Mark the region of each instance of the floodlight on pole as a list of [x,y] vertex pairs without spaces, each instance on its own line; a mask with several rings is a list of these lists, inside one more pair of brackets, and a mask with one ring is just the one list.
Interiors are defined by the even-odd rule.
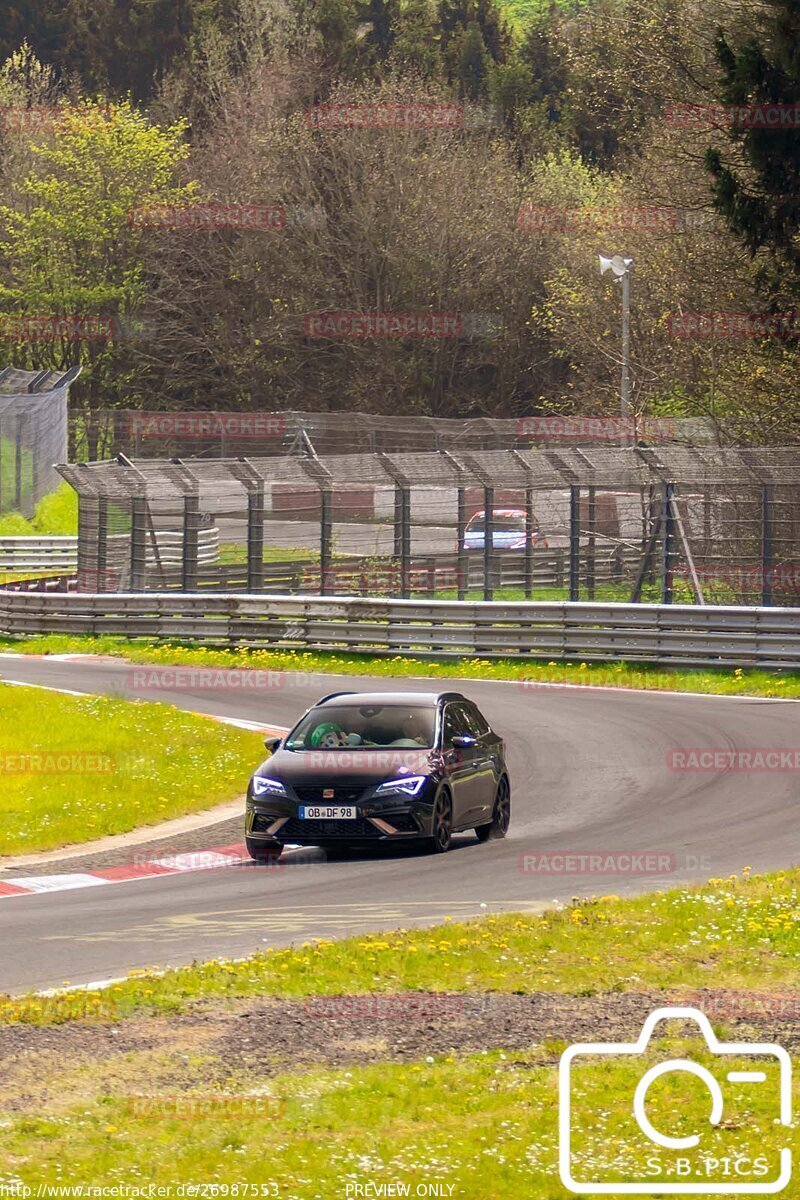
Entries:
[[622,287],[622,355],[620,401],[622,419],[630,417],[630,375],[629,370],[630,348],[630,275],[633,264],[633,258],[620,255],[608,257],[599,254],[600,272],[604,276],[609,270]]

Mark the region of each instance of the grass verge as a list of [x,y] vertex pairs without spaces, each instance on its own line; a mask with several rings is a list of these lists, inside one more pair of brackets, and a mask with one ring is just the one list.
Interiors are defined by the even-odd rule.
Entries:
[[509,680],[533,690],[539,685],[556,683],[723,695],[736,695],[800,699],[800,672],[745,670],[669,670],[645,664],[619,662],[597,663],[553,661],[535,662],[512,659],[487,661],[479,658],[444,659],[398,656],[389,658],[355,654],[234,649],[212,649],[187,643],[160,643],[146,639],[130,640],[114,637],[53,635],[22,639],[0,638],[0,647],[20,653],[42,655],[73,652],[118,656],[136,663],[150,663],[202,667],[254,669],[326,674],[369,675],[386,678],[421,677],[472,680]]
[[[143,1055],[137,1055],[111,1089],[91,1077],[88,1069],[36,1115],[12,1113],[0,1129],[0,1151],[11,1178],[32,1185],[128,1183],[153,1186],[197,1183],[210,1189],[184,1195],[281,1197],[287,1200],[326,1200],[367,1195],[454,1196],[464,1200],[534,1197],[538,1200],[563,1200],[570,1194],[558,1180],[558,1046],[543,1046],[526,1053],[427,1057],[422,1062],[263,1076],[241,1074],[215,1094],[151,1095],[141,1086]],[[621,1181],[651,1177],[655,1148],[634,1124],[631,1100],[644,1069],[668,1058],[687,1056],[719,1073],[719,1065],[690,1040],[656,1042],[647,1058],[575,1068],[574,1162],[583,1179]],[[772,1169],[789,1132],[776,1126],[773,1088],[726,1084],[725,1122],[703,1141],[707,1156],[749,1158],[759,1154]],[[647,1112],[654,1123],[680,1137],[707,1126],[707,1097],[704,1088],[674,1082],[651,1090]],[[664,1177],[676,1154],[660,1152]]]
[[34,688],[0,685],[0,727],[3,731],[0,772],[0,856],[39,851],[119,833],[203,809],[240,794],[253,767],[264,755],[260,736],[160,704],[123,701],[106,697],[75,697],[58,695]]

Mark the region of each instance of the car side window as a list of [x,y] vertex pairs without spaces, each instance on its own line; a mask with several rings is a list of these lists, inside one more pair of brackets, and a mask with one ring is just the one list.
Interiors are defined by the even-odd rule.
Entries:
[[443,745],[448,746],[452,744],[452,740],[454,736],[462,735],[468,732],[464,725],[463,714],[460,710],[460,706],[450,703],[445,708],[443,722]]
[[469,722],[470,728],[470,732],[473,736],[480,737],[486,735],[489,731],[489,726],[485,719],[475,705],[471,703],[466,706],[466,712]]

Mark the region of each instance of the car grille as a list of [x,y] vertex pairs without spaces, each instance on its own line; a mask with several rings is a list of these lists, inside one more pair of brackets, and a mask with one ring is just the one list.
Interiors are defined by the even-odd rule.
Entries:
[[[306,786],[294,787],[295,792],[301,804],[305,805],[324,804],[356,804],[363,794],[364,789],[351,787],[339,788],[334,788],[318,786]],[[334,796],[327,796],[323,798],[323,791],[332,791]]]
[[419,833],[420,828],[418,823],[411,812],[392,814],[392,812],[381,817],[387,824],[389,824],[399,832]]
[[359,817],[355,819],[339,820],[289,819],[279,830],[281,841],[291,841],[297,838],[305,839],[350,838],[355,839],[380,837],[382,832],[367,819]]
[[252,829],[253,832],[260,831],[266,831],[274,823],[277,818],[269,814],[256,813],[253,820]]

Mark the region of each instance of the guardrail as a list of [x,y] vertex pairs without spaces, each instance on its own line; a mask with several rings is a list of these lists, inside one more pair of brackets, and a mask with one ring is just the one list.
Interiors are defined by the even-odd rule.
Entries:
[[[327,568],[325,594],[390,597],[402,595],[402,567],[396,559],[389,557],[340,556]],[[476,590],[483,585],[483,558],[481,552],[472,552],[463,568],[456,554],[415,555],[408,567],[408,596],[432,596],[441,591]],[[295,559],[263,563],[263,592],[270,594],[321,594],[320,563],[314,559]],[[633,578],[641,554],[635,548],[604,546],[589,563],[586,553],[582,554],[579,565],[581,585],[588,588],[590,578],[596,585]],[[247,562],[219,563],[201,555],[196,584],[196,591],[246,592],[248,585]],[[531,581],[532,588],[565,587],[568,577],[568,549],[558,548],[537,548],[533,551]],[[514,551],[497,551],[493,557],[492,582],[494,588],[524,588],[526,583],[524,555]],[[180,567],[164,559],[160,571],[149,558],[145,590],[164,591],[180,590],[183,582]],[[114,591],[129,580],[117,568],[114,581],[108,579],[103,590]],[[64,585],[61,590],[75,590]]]
[[309,650],[343,650],[379,655],[458,657],[643,661],[668,666],[800,668],[800,608],[750,608],[544,602],[462,602],[204,593],[200,594],[155,593],[103,595],[0,591],[0,634],[20,637],[46,633],[109,635],[190,640],[216,646]]
[[[65,571],[77,569],[78,538],[74,536],[42,536],[15,535],[0,538],[0,572],[41,571]],[[159,561],[163,567],[178,567],[182,564],[183,542],[183,531],[158,529],[155,534],[155,542],[149,538],[147,544],[147,566],[157,569]],[[198,561],[202,564],[214,564],[219,558],[219,528],[213,526],[200,529],[198,539]],[[111,534],[108,539],[108,561],[115,566],[127,565],[130,543],[129,534]]]

